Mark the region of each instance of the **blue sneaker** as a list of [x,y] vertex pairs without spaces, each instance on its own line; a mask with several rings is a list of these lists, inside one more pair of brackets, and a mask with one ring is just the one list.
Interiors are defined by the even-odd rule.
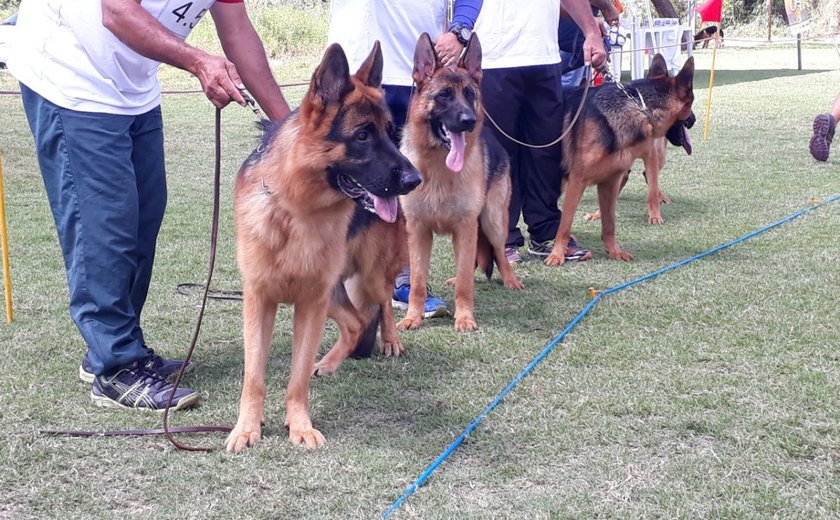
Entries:
[[[167,359],[155,353],[153,349],[147,347],[147,351],[149,352],[149,356],[146,360],[145,367],[158,373],[162,378],[166,379],[178,372],[183,364],[183,360],[173,360]],[[95,375],[92,368],[88,355],[86,353],[79,368],[79,377],[81,381],[89,384],[94,382]],[[194,371],[195,365],[190,361],[183,373],[188,374]]]
[[[429,318],[442,317],[450,313],[449,312],[445,302],[431,294],[429,287],[427,287],[427,295],[425,303],[423,318]],[[395,288],[392,297],[392,307],[404,310],[408,308],[408,304],[410,291],[410,286],[406,283]]]

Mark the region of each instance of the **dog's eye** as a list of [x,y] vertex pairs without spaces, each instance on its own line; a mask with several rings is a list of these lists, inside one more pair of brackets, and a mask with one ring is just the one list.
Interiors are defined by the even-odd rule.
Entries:
[[358,130],[355,134],[355,139],[362,142],[366,141],[370,139],[370,132],[366,129],[360,129],[362,130]]
[[472,102],[474,101],[476,96],[475,91],[474,89],[470,88],[465,88],[464,91],[464,95],[467,100],[467,101]]
[[442,90],[437,94],[437,98],[442,100],[446,100],[452,97],[452,92],[451,88],[447,88]]

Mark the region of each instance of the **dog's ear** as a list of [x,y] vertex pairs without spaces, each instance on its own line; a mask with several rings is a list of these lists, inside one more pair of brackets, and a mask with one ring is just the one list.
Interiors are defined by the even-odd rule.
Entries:
[[472,33],[459,62],[458,66],[467,70],[469,74],[476,82],[480,84],[482,76],[481,65],[482,51],[480,43],[476,34]]
[[677,86],[681,94],[686,98],[688,93],[692,91],[693,87],[694,65],[694,58],[693,57],[689,57],[676,77]]
[[383,58],[380,43],[377,39],[374,44],[372,51],[360,67],[356,76],[362,83],[370,87],[379,88],[382,82],[383,62]]
[[350,92],[354,89],[350,76],[348,62],[344,52],[339,44],[335,43],[328,47],[321,62],[314,72],[310,83],[309,96],[319,98],[323,104],[338,103]]
[[668,73],[667,64],[664,58],[661,54],[657,53],[654,57],[647,75],[646,77],[649,79],[655,79],[664,77],[668,77]]
[[431,38],[428,33],[424,32],[419,38],[415,47],[414,62],[414,66],[412,75],[415,82],[418,86],[431,78],[434,72],[439,66],[438,61]]

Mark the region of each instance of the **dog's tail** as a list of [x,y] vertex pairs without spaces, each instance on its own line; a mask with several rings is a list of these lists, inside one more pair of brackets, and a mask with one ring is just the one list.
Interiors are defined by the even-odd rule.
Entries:
[[379,327],[382,317],[382,310],[380,305],[371,305],[364,313],[367,318],[367,324],[359,339],[351,352],[351,357],[355,359],[361,359],[371,357],[376,344],[377,331]]
[[[492,245],[482,229],[479,225],[476,255],[476,265],[486,276],[488,280],[491,279],[494,268],[494,258]],[[500,259],[496,259],[497,263]]]

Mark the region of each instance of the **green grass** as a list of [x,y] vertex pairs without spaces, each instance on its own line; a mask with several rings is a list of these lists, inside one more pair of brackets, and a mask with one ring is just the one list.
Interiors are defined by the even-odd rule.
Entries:
[[[635,172],[619,202],[618,240],[637,257],[631,264],[606,260],[599,241],[599,225],[575,220],[577,239],[595,251],[593,261],[551,269],[533,260],[517,269],[527,290],[511,294],[495,282],[476,284],[478,333],[455,334],[452,319],[430,320],[420,331],[402,334],[409,353],[403,358],[348,361],[336,376],[312,381],[312,419],[328,440],[327,448],[312,452],[289,445],[281,422],[290,355],[291,309],[280,309],[269,367],[266,436],[259,446],[239,455],[182,453],[160,438],[78,439],[44,437],[40,428],[104,429],[158,427],[158,418],[94,408],[75,373],[84,348],[66,310],[67,294],[59,250],[24,116],[17,98],[0,95],[0,133],[10,234],[15,323],[0,326],[3,361],[0,365],[0,518],[372,518],[383,512],[487,404],[587,303],[587,287],[612,287],[739,236],[807,207],[810,199],[840,192],[839,156],[817,165],[806,152],[812,117],[830,106],[840,81],[833,49],[806,48],[804,71],[797,72],[794,48],[752,50],[729,48],[719,51],[708,142],[702,141],[711,53],[698,52],[693,156],[671,148],[660,186],[675,202],[663,208],[664,226],[646,225],[644,182]],[[834,204],[743,244],[604,299],[401,508],[394,518],[822,518],[840,516],[840,346],[838,290],[840,283],[840,205]],[[198,94],[164,98],[170,190],[169,210],[162,229],[156,274],[144,319],[151,345],[168,356],[180,356],[188,344],[200,300],[174,293],[179,282],[200,282],[205,276],[212,190],[212,107]],[[241,311],[238,302],[211,302],[195,357],[200,367],[185,383],[202,392],[202,406],[173,417],[175,425],[234,423],[241,384]],[[224,110],[224,189],[216,287],[235,290],[240,285],[233,252],[231,189],[235,171],[254,145],[256,132],[248,110]],[[451,247],[445,237],[434,244],[432,289],[452,305],[453,293],[443,282],[454,273]],[[294,68],[278,68],[278,79],[305,80],[316,59],[302,58]],[[177,71],[165,70],[166,86],[195,84]],[[188,437],[188,443],[221,446],[222,436]],[[579,214],[594,208],[594,193],[588,192]],[[330,323],[322,346],[325,350],[337,335]],[[289,89],[287,95],[297,104],[301,89]]]

